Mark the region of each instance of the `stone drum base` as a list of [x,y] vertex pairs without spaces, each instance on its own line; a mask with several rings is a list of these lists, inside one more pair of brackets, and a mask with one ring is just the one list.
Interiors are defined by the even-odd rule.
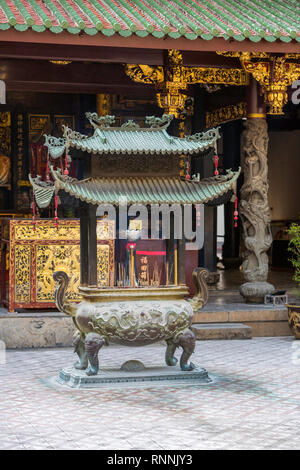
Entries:
[[198,367],[191,371],[181,371],[179,366],[172,367],[164,366],[156,367],[148,367],[141,371],[127,371],[116,369],[102,367],[97,375],[93,376],[87,376],[84,371],[78,370],[73,367],[68,367],[61,370],[57,381],[61,384],[73,388],[101,388],[101,386],[109,384],[118,384],[162,382],[163,380],[167,385],[172,381],[196,384],[201,383],[208,383],[212,381],[205,369]]

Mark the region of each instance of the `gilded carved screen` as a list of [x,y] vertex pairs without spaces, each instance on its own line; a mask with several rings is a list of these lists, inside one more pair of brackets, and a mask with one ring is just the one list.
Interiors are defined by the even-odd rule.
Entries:
[[[53,278],[53,272],[61,270],[65,272],[70,276],[69,286],[66,294],[69,301],[80,301],[78,290],[80,279],[80,231],[79,220],[60,220],[58,230],[54,225],[53,220],[43,219],[38,220],[34,232],[31,220],[14,219],[9,221],[10,246],[9,253],[9,311],[14,311],[15,308],[44,308],[55,307],[54,300],[55,285]],[[112,221],[98,220],[97,229],[98,244],[97,248],[98,258],[98,286],[114,285],[114,229]]]

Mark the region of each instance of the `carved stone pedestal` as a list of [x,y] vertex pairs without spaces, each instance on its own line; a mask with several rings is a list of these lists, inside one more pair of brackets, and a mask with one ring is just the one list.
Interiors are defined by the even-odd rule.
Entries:
[[251,303],[262,303],[264,302],[264,298],[266,294],[271,294],[276,291],[275,290],[274,286],[271,284],[267,282],[248,282],[240,286],[240,293],[246,300],[246,302]]
[[91,376],[87,376],[84,371],[78,370],[72,367],[67,367],[61,370],[58,378],[50,379],[51,385],[59,384],[73,388],[100,388],[108,384],[116,384],[131,385],[144,384],[149,386],[150,382],[161,385],[170,386],[170,384],[181,383],[197,384],[197,385],[210,383],[212,380],[205,369],[195,366],[194,370],[189,372],[180,370],[180,366],[176,366],[171,370],[166,366],[151,366],[142,371],[126,371],[105,367],[101,367],[98,374]]

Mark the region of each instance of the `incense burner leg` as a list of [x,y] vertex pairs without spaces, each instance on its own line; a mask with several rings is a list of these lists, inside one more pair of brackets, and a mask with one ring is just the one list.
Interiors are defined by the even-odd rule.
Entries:
[[85,347],[84,339],[78,330],[74,335],[73,344],[74,348],[74,352],[78,355],[79,359],[80,360],[74,363],[74,367],[77,369],[83,370],[87,368],[88,366],[88,359]]
[[188,361],[190,357],[194,351],[195,350],[196,338],[193,332],[189,329],[187,329],[183,334],[179,336],[177,340],[178,342],[178,346],[181,346],[183,350],[180,360],[180,364],[181,370],[186,371],[190,371],[196,368],[195,367],[195,366],[192,362],[188,363]]
[[97,333],[88,333],[85,339],[85,347],[87,355],[89,365],[86,371],[86,375],[97,375],[99,368],[98,352],[105,342],[105,339]]
[[170,366],[174,366],[176,365],[178,361],[174,354],[176,350],[177,346],[173,341],[172,339],[166,341],[167,343],[167,347],[165,355],[165,360],[167,365]]

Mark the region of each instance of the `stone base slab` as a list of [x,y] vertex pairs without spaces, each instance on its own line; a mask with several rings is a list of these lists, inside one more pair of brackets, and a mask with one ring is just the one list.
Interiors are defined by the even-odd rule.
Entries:
[[0,339],[4,342],[7,349],[24,348],[65,347],[71,346],[75,329],[72,318],[59,312],[55,312],[39,313],[36,312],[32,313],[14,313],[0,314]]
[[199,324],[193,324],[192,329],[197,339],[201,340],[218,339],[252,339],[252,327],[239,323],[201,323]]
[[74,388],[98,388],[107,384],[114,384],[156,382],[165,382],[169,385],[170,381],[196,383],[210,383],[212,380],[205,369],[198,367],[191,371],[181,371],[179,366],[171,367],[164,366],[160,367],[148,367],[141,371],[134,371],[130,372],[117,369],[102,367],[97,375],[93,376],[87,376],[84,371],[77,370],[73,367],[67,367],[62,369],[57,380],[59,384]]
[[218,306],[215,309],[207,306],[201,311],[194,314],[193,320],[193,324],[221,323],[231,325],[229,324],[239,323],[252,328],[252,337],[263,337],[286,336],[291,336],[292,334],[288,324],[288,315],[286,307],[278,307],[268,306],[257,308],[248,309],[244,303],[241,307],[235,307],[231,310],[230,305]]

